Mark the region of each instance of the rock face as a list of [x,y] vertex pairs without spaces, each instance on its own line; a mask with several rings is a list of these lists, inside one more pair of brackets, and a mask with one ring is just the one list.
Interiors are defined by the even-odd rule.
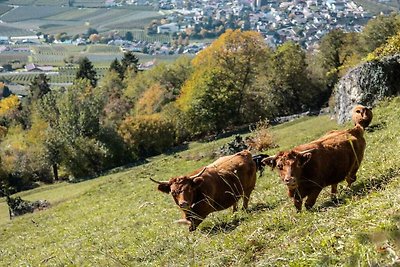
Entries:
[[351,109],[357,104],[373,107],[380,100],[386,97],[400,94],[400,55],[396,55],[394,56],[386,57],[378,61],[373,61],[361,64],[351,70],[343,77],[339,81],[334,90],[335,112],[338,123],[343,123],[351,119]]

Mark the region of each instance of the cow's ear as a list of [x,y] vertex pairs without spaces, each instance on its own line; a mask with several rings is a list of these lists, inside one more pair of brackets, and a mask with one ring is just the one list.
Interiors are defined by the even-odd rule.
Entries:
[[168,194],[169,192],[170,194],[170,183],[166,182],[161,182],[160,184],[159,182],[158,189],[160,191]]
[[304,166],[311,158],[312,157],[312,153],[308,152],[308,153],[301,154],[299,158],[299,162],[300,166]]
[[196,177],[198,178],[193,179],[193,183],[194,187],[198,187],[204,182],[204,178],[200,177]]

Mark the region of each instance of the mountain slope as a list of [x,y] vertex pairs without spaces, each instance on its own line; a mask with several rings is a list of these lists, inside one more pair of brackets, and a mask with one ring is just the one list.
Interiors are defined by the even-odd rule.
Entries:
[[[258,182],[250,200],[250,213],[240,212],[233,214],[228,210],[212,214],[202,223],[197,231],[189,233],[187,228],[172,223],[181,216],[171,196],[158,192],[155,185],[149,181],[149,177],[161,180],[187,172],[212,161],[212,152],[230,139],[207,143],[191,143],[188,150],[169,155],[163,155],[150,159],[149,163],[78,184],[60,184],[42,188],[23,193],[23,198],[32,200],[44,198],[53,203],[53,207],[48,210],[27,215],[8,221],[4,202],[0,204],[0,266],[63,266],[67,265],[86,266],[252,266],[340,266],[391,265],[400,251],[400,164],[399,160],[400,128],[400,98],[395,98],[374,109],[374,119],[371,125],[372,130],[366,133],[367,147],[364,161],[358,173],[358,179],[350,190],[342,183],[339,188],[340,205],[334,206],[329,200],[329,187],[324,190],[312,211],[297,213],[286,195],[286,188],[280,183],[276,173],[267,169]],[[265,152],[270,154],[316,138],[329,130],[340,128],[326,116],[302,119],[274,127],[272,131],[280,148]]]

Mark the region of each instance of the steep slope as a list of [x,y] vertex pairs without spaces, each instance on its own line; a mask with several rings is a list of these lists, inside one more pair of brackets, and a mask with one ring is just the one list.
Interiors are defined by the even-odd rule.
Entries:
[[[350,190],[342,183],[339,188],[340,205],[336,206],[329,201],[329,189],[324,190],[312,211],[297,213],[287,196],[285,186],[280,184],[276,173],[266,170],[263,177],[259,178],[251,199],[249,213],[240,212],[233,214],[228,210],[213,214],[206,219],[196,232],[189,233],[187,228],[172,223],[181,216],[170,196],[157,192],[155,185],[148,180],[149,176],[161,181],[186,172],[212,161],[212,152],[228,139],[207,143],[191,143],[188,150],[169,155],[152,158],[149,163],[78,184],[60,184],[23,193],[26,199],[48,199],[54,204],[51,209],[23,216],[10,221],[5,220],[4,203],[0,203],[0,266],[63,266],[67,265],[84,266],[292,266],[362,266],[372,265],[390,266],[400,252],[400,164],[399,160],[400,130],[400,97],[377,106],[374,110],[374,119],[366,135],[367,147],[364,160],[358,174],[358,179]],[[273,131],[280,148],[265,152],[270,154],[316,138],[329,130],[339,128],[327,116],[302,119],[275,127]]]

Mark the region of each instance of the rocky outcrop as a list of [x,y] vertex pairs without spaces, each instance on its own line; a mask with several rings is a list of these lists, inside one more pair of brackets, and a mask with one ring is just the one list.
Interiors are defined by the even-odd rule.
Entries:
[[340,80],[336,86],[334,91],[335,109],[335,113],[338,123],[343,123],[351,119],[351,109],[357,104],[373,107],[377,102],[385,97],[396,95],[400,94],[400,55],[396,55],[394,56],[387,57],[377,61],[373,61],[361,64],[351,70],[343,77]]

